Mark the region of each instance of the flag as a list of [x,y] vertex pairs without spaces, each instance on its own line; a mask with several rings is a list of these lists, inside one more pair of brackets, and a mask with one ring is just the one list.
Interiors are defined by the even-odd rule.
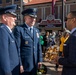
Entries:
[[57,0],[52,0],[52,15],[54,15],[54,8],[56,1]]

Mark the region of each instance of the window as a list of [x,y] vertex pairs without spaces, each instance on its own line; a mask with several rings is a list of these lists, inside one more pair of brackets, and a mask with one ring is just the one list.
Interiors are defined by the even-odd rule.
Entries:
[[0,0],[0,4],[2,4],[2,0]]
[[11,0],[6,0],[6,3],[9,3],[10,1]]

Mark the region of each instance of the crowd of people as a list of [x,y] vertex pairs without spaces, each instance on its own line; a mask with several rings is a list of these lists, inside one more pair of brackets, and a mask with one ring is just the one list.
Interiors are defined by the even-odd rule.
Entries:
[[[0,10],[0,17],[1,21],[0,30],[0,75],[37,75],[37,69],[42,65],[43,57],[45,57],[46,52],[49,47],[54,45],[58,45],[59,47],[59,54],[54,60],[56,63],[56,68],[58,68],[58,65],[62,65],[63,66],[62,75],[76,75],[76,45],[75,47],[76,41],[76,11],[72,11],[69,13],[68,14],[66,20],[65,19],[67,29],[62,32],[61,31],[57,32],[54,32],[50,33],[47,31],[44,36],[42,35],[41,34],[39,30],[35,27],[34,26],[36,22],[37,14],[37,9],[35,8],[31,8],[25,9],[20,13],[23,15],[24,23],[20,25],[16,25],[15,21],[17,20],[17,15],[16,13],[17,5],[9,5],[11,6],[1,7]],[[43,52],[43,56],[42,54]]]

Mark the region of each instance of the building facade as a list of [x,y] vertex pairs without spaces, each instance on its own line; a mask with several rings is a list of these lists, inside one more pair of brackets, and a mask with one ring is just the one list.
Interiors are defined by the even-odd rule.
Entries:
[[[42,0],[42,2],[41,3],[36,2],[35,0],[32,0],[32,2],[30,2],[25,5],[25,10],[26,8],[34,7],[38,9],[38,20],[40,18],[43,19],[43,20],[46,19],[46,18],[49,14],[52,14],[52,0],[47,0],[47,2],[43,2],[44,0]],[[72,11],[72,10],[76,10],[76,0],[66,0],[65,4],[64,4],[64,16],[66,16],[68,14],[68,12]],[[58,18],[59,19],[60,18],[61,19],[62,18],[62,3],[61,0],[57,0],[55,4],[54,11],[56,12],[54,14],[56,18]],[[36,0],[39,1],[39,0]],[[41,1],[41,0],[40,1]]]
[[[47,1],[43,0],[32,0],[32,1],[26,4],[24,9],[32,7],[34,7],[38,9],[38,16],[37,21],[38,23],[40,19],[45,20],[46,19],[48,15],[52,14],[52,0],[45,0]],[[64,19],[70,11],[76,10],[76,0],[66,0],[64,4]],[[61,19],[61,21],[63,16],[62,15],[62,0],[58,0],[55,2],[54,11],[54,15],[56,19]],[[61,27],[57,28],[59,27],[55,28],[52,28],[52,30],[55,29],[53,30],[57,29],[61,29]],[[50,31],[51,26],[50,28],[48,28]],[[46,27],[45,29],[47,29]],[[65,25],[64,26],[65,28]]]
[[[45,20],[48,15],[52,14],[52,0],[0,0],[0,7],[2,7],[13,4],[17,4],[19,8],[20,6],[20,9],[17,9],[17,13],[18,17],[17,24],[23,23],[23,18],[21,14],[21,11],[24,9],[32,7],[39,9],[38,10],[37,16],[38,15],[37,21],[37,23],[40,19]],[[64,18],[68,13],[69,12],[73,10],[76,10],[76,0],[66,0],[65,4],[64,5]],[[54,14],[56,19],[62,19],[62,4],[61,0],[57,0],[55,3],[54,10]]]

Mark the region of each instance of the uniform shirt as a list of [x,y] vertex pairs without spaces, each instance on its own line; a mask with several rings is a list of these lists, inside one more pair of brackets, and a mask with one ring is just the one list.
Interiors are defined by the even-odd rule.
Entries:
[[28,28],[29,32],[31,27],[33,30],[33,26],[30,27],[30,26],[25,23]]
[[12,34],[12,31],[9,26],[6,25],[6,26],[9,30]]

